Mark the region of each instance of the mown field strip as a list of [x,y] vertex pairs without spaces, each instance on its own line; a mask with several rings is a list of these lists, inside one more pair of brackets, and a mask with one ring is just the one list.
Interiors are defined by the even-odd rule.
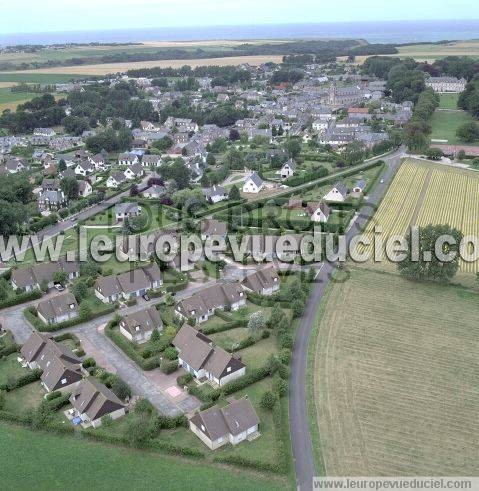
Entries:
[[315,376],[315,394],[322,454],[327,475],[479,475],[479,421],[477,414],[479,402],[479,327],[477,320],[479,309],[477,295],[456,287],[413,283],[398,276],[352,269],[350,281],[335,285],[322,318],[316,345]]

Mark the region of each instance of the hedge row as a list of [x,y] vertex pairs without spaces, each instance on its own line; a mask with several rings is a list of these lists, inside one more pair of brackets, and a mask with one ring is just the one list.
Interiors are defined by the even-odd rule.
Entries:
[[237,379],[232,381],[220,388],[205,394],[199,386],[194,385],[189,387],[189,393],[201,400],[202,402],[209,403],[216,401],[222,395],[229,395],[245,388],[271,375],[271,368],[266,365],[262,367],[251,371],[247,374]]
[[42,294],[41,290],[36,289],[31,291],[22,293],[11,297],[4,300],[0,303],[0,309],[6,308],[37,299],[41,298]]
[[328,176],[329,172],[328,169],[323,166],[321,166],[316,170],[295,175],[294,175],[286,179],[284,182],[285,185],[292,187],[298,186],[305,183]]
[[222,332],[240,327],[245,327],[249,321],[247,319],[241,320],[239,319],[228,322],[224,324],[202,328],[201,329],[202,332],[207,335]]
[[7,382],[0,385],[0,390],[11,391],[25,386],[31,383],[35,382],[39,380],[43,372],[41,369],[35,369],[21,376],[12,382]]
[[238,455],[218,455],[214,457],[214,461],[218,463],[232,464],[237,466],[246,467],[258,470],[268,471],[276,473],[284,472],[281,466],[284,464],[277,462],[271,463],[257,460],[249,459],[245,457]]
[[115,312],[118,306],[116,303],[102,306],[101,310],[96,311],[87,316],[79,316],[70,320],[55,324],[45,324],[38,318],[34,307],[29,307],[23,310],[23,314],[29,323],[31,323],[39,332],[53,332],[77,325],[111,313]]

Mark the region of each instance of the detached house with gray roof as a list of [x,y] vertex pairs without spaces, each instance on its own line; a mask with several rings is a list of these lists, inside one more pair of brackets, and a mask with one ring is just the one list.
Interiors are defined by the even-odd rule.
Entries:
[[162,330],[163,326],[159,312],[154,306],[135,312],[124,317],[119,323],[120,332],[128,339],[133,342],[142,343],[146,342],[150,339],[152,334],[155,329]]
[[244,288],[262,295],[271,295],[280,289],[280,281],[279,276],[275,269],[271,266],[268,266],[257,271],[247,276],[242,282]]
[[112,391],[93,377],[88,377],[81,382],[71,396],[70,401],[76,414],[74,414],[82,420],[82,426],[87,427],[91,426],[95,428],[99,427],[102,423],[102,418],[107,416],[114,420],[124,416],[126,412],[126,406]]
[[251,440],[259,436],[258,432],[260,420],[249,399],[243,398],[238,400],[232,400],[229,404],[222,408],[215,406],[194,415],[189,422],[190,430],[197,436],[212,450],[219,448],[228,443],[235,445],[247,439]]
[[214,345],[211,339],[187,324],[184,324],[172,342],[178,351],[179,363],[185,370],[199,380],[207,380],[215,386],[220,387],[245,374],[245,366],[240,360],[221,348]]
[[331,202],[344,202],[346,199],[348,194],[348,190],[346,186],[342,183],[338,183],[322,198],[326,201]]
[[79,315],[77,302],[74,296],[70,293],[64,293],[40,302],[37,306],[37,313],[39,318],[46,324],[55,324],[69,320],[78,317]]
[[258,193],[264,188],[264,184],[262,179],[260,177],[256,172],[253,172],[246,180],[243,186],[243,192],[246,193],[253,193],[257,194]]

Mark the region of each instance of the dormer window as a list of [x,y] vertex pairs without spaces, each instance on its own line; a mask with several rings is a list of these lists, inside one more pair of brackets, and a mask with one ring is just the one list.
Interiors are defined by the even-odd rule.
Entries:
[[245,292],[241,292],[239,293],[240,297],[243,297],[244,293]]
[[61,380],[61,384],[64,385],[67,383],[67,379],[65,378]]
[[196,311],[194,310],[192,310],[191,313],[193,315],[195,315]]
[[205,431],[205,426],[203,425],[201,425],[201,429],[204,433]]
[[229,372],[231,372],[231,368],[232,367],[228,366],[226,371]]
[[70,304],[69,306],[71,310],[74,310],[75,308],[75,304]]
[[135,328],[136,331],[139,331],[140,330],[140,326],[138,324]]
[[273,281],[276,282],[278,281],[278,278],[276,277],[274,277]]

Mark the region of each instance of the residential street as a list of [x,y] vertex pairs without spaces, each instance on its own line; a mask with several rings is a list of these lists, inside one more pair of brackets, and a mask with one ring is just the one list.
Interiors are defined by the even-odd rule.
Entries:
[[[319,271],[315,285],[309,298],[303,315],[300,321],[293,350],[289,394],[290,427],[294,462],[298,488],[302,491],[309,491],[312,487],[312,477],[318,475],[315,469],[312,451],[312,445],[307,412],[307,399],[308,395],[306,390],[308,350],[312,331],[318,307],[321,301],[336,265],[325,261],[324,265]],[[361,209],[358,217],[353,226],[346,234],[348,244],[352,237],[360,233],[369,218],[374,212],[376,206],[387,189],[402,159],[405,155],[402,148],[387,156],[382,158],[388,165],[382,176],[383,183],[379,182],[369,194],[368,202]]]
[[[103,328],[113,317],[116,313],[111,313],[81,324],[54,333],[55,335],[64,332],[73,332],[78,336],[87,355],[96,359],[99,365],[117,374],[131,386],[134,395],[144,395],[162,414],[173,415],[183,411],[190,412],[199,407],[201,403],[192,396],[184,394],[174,399],[165,393],[165,389],[176,384],[177,372],[173,376],[168,376],[156,369],[146,373],[139,367],[118,347],[104,335]],[[23,310],[30,305],[36,305],[40,300],[30,302],[5,309],[0,312],[0,320],[5,328],[11,330],[17,342],[22,345],[29,337],[32,329],[23,315]],[[209,281],[202,283],[191,283],[183,290],[174,297],[178,299],[184,298],[203,288],[213,285],[216,281]],[[160,303],[163,299],[153,299],[147,302],[139,298],[138,305],[121,309],[117,312],[123,316],[153,305]],[[59,293],[55,290],[42,297],[43,300]]]

